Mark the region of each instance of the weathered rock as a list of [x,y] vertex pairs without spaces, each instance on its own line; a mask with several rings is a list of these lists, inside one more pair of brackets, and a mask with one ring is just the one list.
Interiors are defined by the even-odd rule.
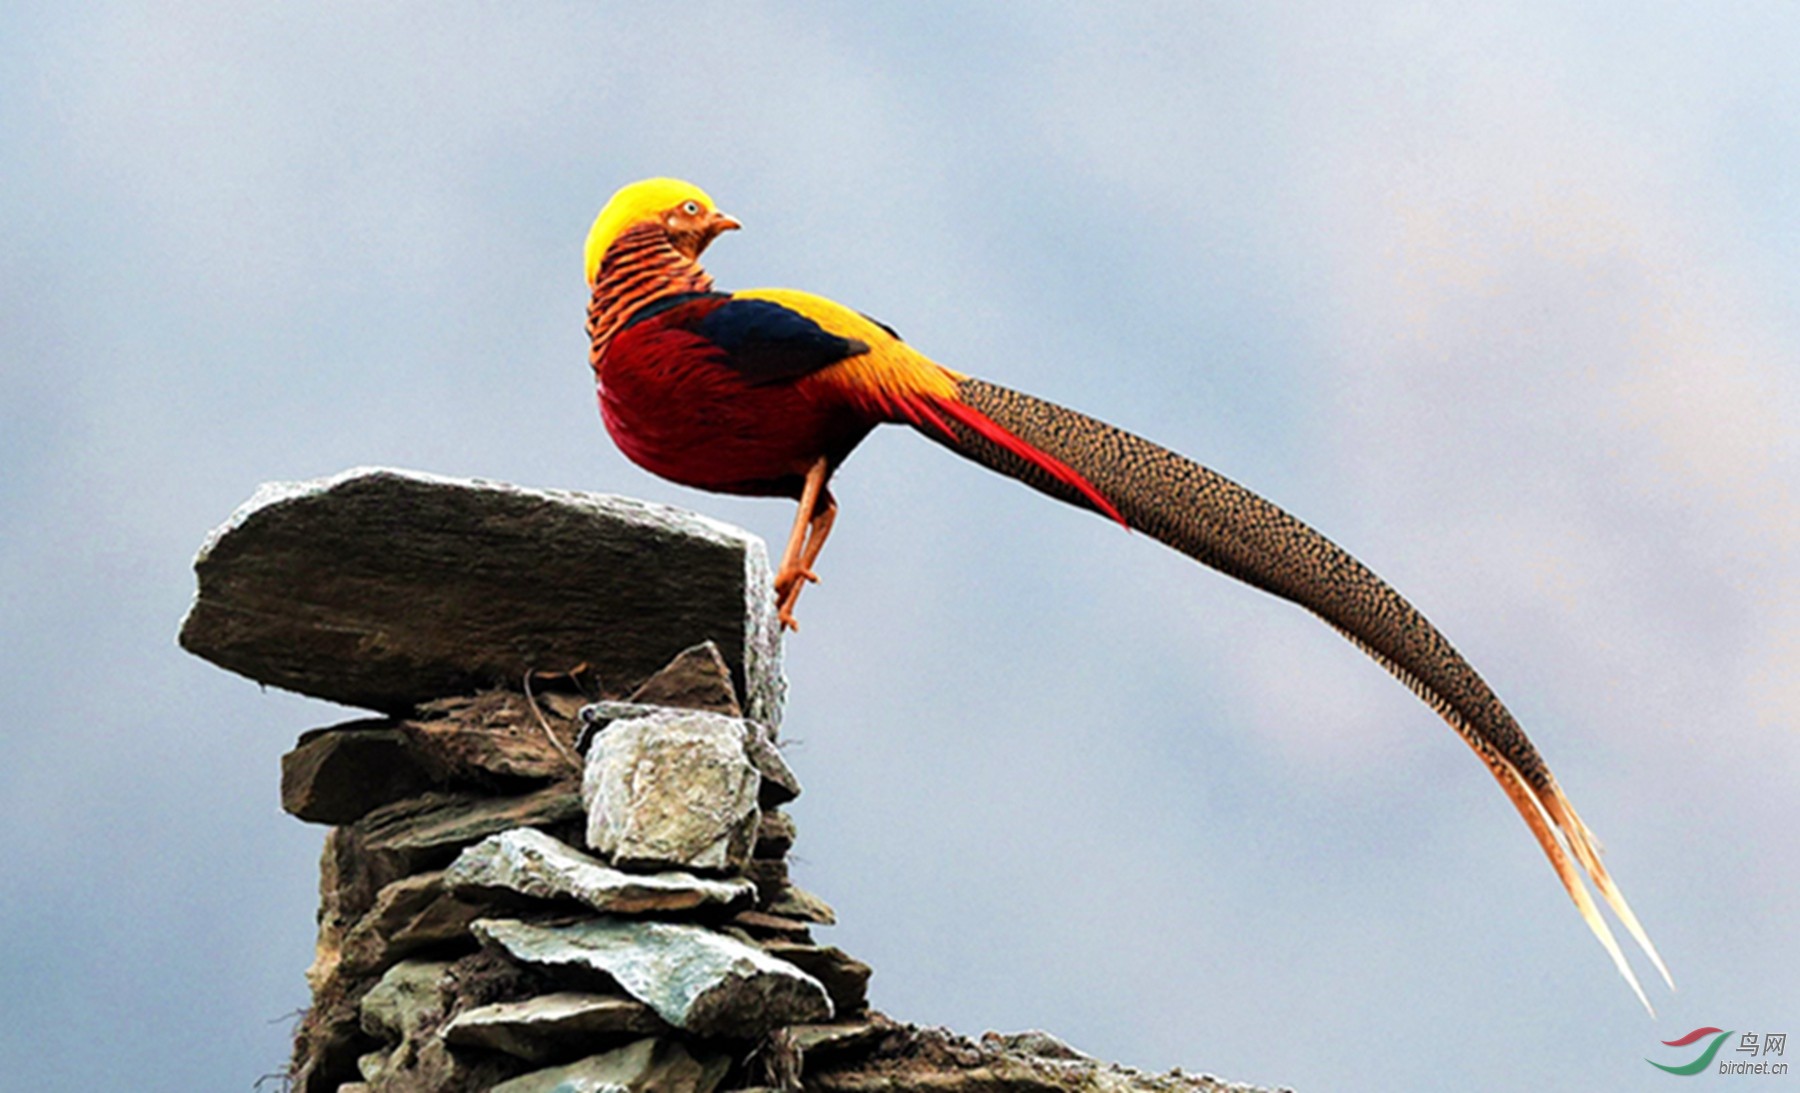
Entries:
[[572,783],[555,785],[518,797],[497,798],[468,794],[431,793],[373,811],[355,826],[365,852],[410,855],[428,861],[434,853],[452,851],[502,831],[520,827],[546,826],[578,817],[581,813],[580,795]]
[[753,947],[693,925],[605,918],[559,927],[536,926],[513,920],[481,920],[472,925],[473,933],[519,960],[531,964],[586,967],[606,973],[629,993],[650,1005],[666,1022],[700,1035],[751,1039],[784,1025],[822,1020],[832,1015],[832,1005],[822,984],[800,970]]
[[785,813],[765,806],[760,819],[752,854],[753,858],[776,859],[786,857],[796,840],[797,832],[793,819]]
[[485,1093],[517,1074],[526,1065],[509,1056],[480,1052],[454,1051],[437,1035],[425,1035],[420,1038],[402,1043],[391,1054],[379,1082],[371,1083],[372,1093]]
[[755,885],[743,879],[715,880],[680,872],[627,873],[614,869],[534,829],[524,828],[496,834],[463,851],[446,873],[448,884],[461,889],[502,889],[539,899],[572,899],[600,911],[624,915],[691,910],[696,907],[746,905],[754,899]]
[[1257,1087],[1228,1083],[1207,1075],[1149,1074],[1130,1068],[1086,1058],[1049,1057],[996,1044],[978,1044],[944,1030],[892,1027],[868,1056],[843,1059],[807,1059],[805,1089],[822,1093],[1144,1093],[1270,1093]]
[[751,910],[739,913],[730,919],[727,924],[738,928],[754,939],[775,938],[803,943],[810,943],[810,931],[808,923],[759,911]]
[[796,1025],[789,1030],[808,1067],[824,1062],[872,1052],[887,1036],[899,1027],[881,1014],[871,1014],[866,1017],[815,1024]]
[[738,529],[682,510],[612,496],[545,490],[365,467],[316,481],[266,484],[206,539],[195,562],[199,591],[181,629],[181,644],[192,653],[264,683],[351,705],[397,714],[431,699],[517,682],[529,670],[562,671],[587,663],[608,685],[622,688],[646,679],[679,652],[709,639],[717,643],[752,717],[778,723],[784,686],[768,562],[762,541]]
[[850,956],[839,948],[774,939],[757,942],[765,952],[797,967],[823,984],[832,1001],[836,1014],[844,1018],[859,1013],[867,1009],[867,987],[872,974],[870,966]]
[[491,1093],[712,1093],[724,1077],[730,1061],[726,1055],[693,1047],[671,1039],[647,1038],[623,1047],[566,1065],[525,1074],[494,1087]]
[[493,900],[449,889],[442,870],[402,878],[382,888],[373,905],[344,936],[341,956],[346,966],[357,971],[382,969],[405,955],[427,947],[466,937],[468,925],[478,918],[495,914],[500,909]]
[[389,1066],[392,1051],[383,1049],[370,1052],[358,1058],[357,1063],[358,1071],[364,1081],[371,1084],[378,1083],[383,1073]]
[[368,1034],[396,1041],[414,1038],[421,1029],[442,1015],[444,979],[451,962],[408,960],[394,965],[362,999],[361,1010],[362,1027]]
[[329,830],[325,839],[320,862],[320,906],[317,914],[318,928],[314,959],[304,975],[316,999],[338,975],[345,935],[359,917],[369,909],[378,888],[362,869],[362,858],[354,852],[356,835],[349,829],[340,827]]
[[315,992],[313,1001],[296,1029],[294,1055],[289,1074],[291,1093],[334,1093],[341,1085],[357,1078],[357,1060],[376,1044],[361,1028],[359,1016],[360,995],[343,992],[342,983],[327,984],[325,992]]
[[681,868],[720,872],[738,872],[748,860],[760,816],[757,799],[760,776],[747,759],[744,744],[748,722],[705,711],[664,711],[612,723],[590,745],[581,793],[588,812],[587,843],[623,870]]
[[756,1083],[756,1087],[791,1093],[798,1093],[802,1088],[801,1077],[803,1057],[789,1028],[782,1028],[771,1031],[756,1044],[745,1061],[744,1077]]
[[521,1065],[505,1056],[462,1055],[452,1052],[439,1034],[448,1014],[464,1002],[468,985],[459,981],[459,973],[468,962],[421,961],[411,960],[394,965],[364,997],[360,1013],[365,1032],[382,1038],[392,1047],[377,1059],[366,1055],[357,1061],[360,1071],[366,1059],[378,1072],[377,1076],[362,1075],[373,1087],[387,1093],[471,1093],[487,1089],[517,1073]]
[[980,1041],[983,1046],[995,1050],[1047,1059],[1098,1062],[1095,1058],[1074,1048],[1059,1038],[1047,1032],[1033,1029],[1014,1033],[1002,1033],[990,1031],[983,1034]]
[[790,884],[782,888],[766,901],[759,901],[758,909],[776,915],[821,925],[835,925],[837,920],[834,910],[820,897],[802,888]]
[[753,882],[757,890],[759,907],[765,908],[790,886],[788,862],[781,858],[755,858],[744,864],[744,875]]
[[624,997],[576,992],[557,992],[520,1001],[497,1003],[457,1013],[444,1027],[444,1038],[453,1045],[500,1051],[533,1063],[543,1063],[618,1042],[667,1031],[671,1027],[642,1002]]
[[342,952],[348,931],[373,903],[379,886],[392,880],[362,853],[351,828],[335,827],[328,832],[321,857],[319,928],[314,961],[305,973],[313,998],[296,1030],[294,1054],[290,1072],[293,1093],[330,1093],[356,1076],[356,1059],[376,1045],[362,1030],[359,1013],[361,998],[373,984],[373,976],[343,967]]
[[294,816],[310,822],[340,824],[353,822],[372,810],[429,789],[436,781],[409,746],[405,735],[389,720],[372,719],[352,722],[303,735],[297,747],[282,757],[282,808]]
[[762,778],[759,794],[759,804],[765,808],[777,807],[798,797],[801,792],[801,785],[774,743],[772,730],[760,723],[752,721],[745,739],[746,753]]
[[580,773],[573,751],[577,733],[575,717],[583,703],[578,697],[555,692],[535,696],[535,703],[520,692],[486,691],[479,694],[438,700],[421,706],[418,718],[402,722],[398,728],[412,748],[434,771],[442,782],[488,783],[496,778],[563,779]]
[[600,700],[580,709],[579,720],[581,727],[576,746],[577,753],[585,756],[589,754],[593,740],[615,721],[644,717],[670,711],[675,708],[616,700]]
[[704,710],[732,717],[742,717],[743,711],[734,689],[730,669],[716,643],[708,641],[684,650],[628,697],[628,701],[638,704]]

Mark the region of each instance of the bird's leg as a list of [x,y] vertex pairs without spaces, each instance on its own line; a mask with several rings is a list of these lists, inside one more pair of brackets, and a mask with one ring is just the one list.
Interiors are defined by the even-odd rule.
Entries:
[[783,625],[797,631],[798,625],[793,614],[793,609],[801,591],[807,582],[817,582],[818,578],[812,570],[812,566],[820,552],[835,520],[837,504],[827,489],[820,499],[820,507],[810,521],[806,530],[805,542],[797,568],[795,578],[782,594],[778,612]]
[[793,527],[774,584],[778,602],[778,616],[785,629],[799,629],[792,611],[806,582],[816,582],[818,578],[811,570],[835,518],[836,504],[824,484],[830,469],[826,459],[821,457],[808,469]]

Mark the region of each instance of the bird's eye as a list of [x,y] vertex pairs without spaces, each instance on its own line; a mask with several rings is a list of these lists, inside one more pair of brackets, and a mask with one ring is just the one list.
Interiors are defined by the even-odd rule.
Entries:
[[690,216],[700,215],[701,209],[697,202],[690,200],[681,205],[682,212]]

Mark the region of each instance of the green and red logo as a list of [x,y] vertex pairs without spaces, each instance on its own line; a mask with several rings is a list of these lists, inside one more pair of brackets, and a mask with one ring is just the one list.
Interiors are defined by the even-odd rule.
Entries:
[[[1732,1054],[1748,1058],[1730,1058],[1717,1064],[1716,1073],[1735,1075],[1784,1075],[1788,1073],[1788,1065],[1783,1059],[1768,1059],[1766,1056],[1785,1056],[1786,1032],[1744,1032],[1738,1038]],[[1704,1027],[1695,1029],[1678,1039],[1662,1041],[1664,1045],[1677,1048],[1688,1047],[1710,1036],[1710,1041],[1692,1061],[1679,1065],[1669,1065],[1646,1059],[1652,1066],[1674,1075],[1691,1076],[1713,1067],[1715,1058],[1728,1038],[1735,1033],[1714,1027]]]
[[1653,1066],[1672,1074],[1687,1076],[1696,1074],[1709,1067],[1726,1039],[1732,1033],[1715,1027],[1696,1028],[1680,1038],[1661,1042],[1669,1047],[1685,1047],[1709,1036],[1714,1038],[1696,1059],[1680,1066],[1672,1066],[1645,1059]]

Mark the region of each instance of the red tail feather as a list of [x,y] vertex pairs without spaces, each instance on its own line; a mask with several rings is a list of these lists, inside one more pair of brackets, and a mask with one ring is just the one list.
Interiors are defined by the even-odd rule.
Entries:
[[1129,529],[1130,525],[1114,504],[1102,494],[1090,480],[1060,459],[1045,452],[1009,431],[982,412],[960,401],[932,396],[915,396],[891,401],[888,406],[895,416],[918,428],[932,430],[954,445],[958,438],[944,417],[948,417],[981,437],[1031,463],[1081,495],[1099,512]]

